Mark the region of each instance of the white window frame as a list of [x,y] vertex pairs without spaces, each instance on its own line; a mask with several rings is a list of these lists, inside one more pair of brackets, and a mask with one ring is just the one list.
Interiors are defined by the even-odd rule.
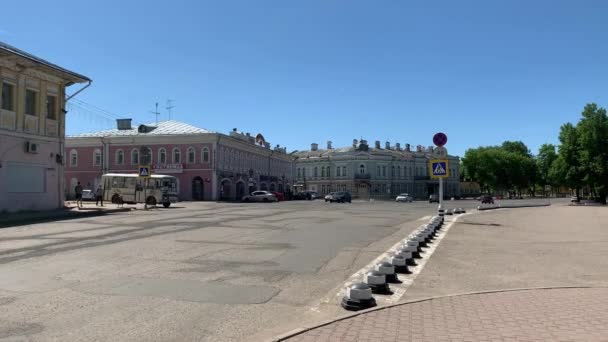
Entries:
[[[188,147],[187,150],[186,163],[189,164],[195,164],[196,162],[196,149],[193,147]],[[190,156],[192,155],[192,161],[190,160]],[[191,155],[191,151],[192,153]]]
[[14,113],[16,112],[17,105],[16,104],[17,94],[16,96],[17,88],[17,84],[14,82],[5,79],[1,79],[3,80],[0,80],[0,87],[3,87],[4,82],[5,83],[11,86],[12,86],[12,96],[11,103],[13,108],[11,110],[5,109],[3,109],[4,103],[4,99],[1,95],[2,95],[2,88],[0,88],[0,105],[0,109],[3,110]]
[[[206,147],[205,146],[202,150],[201,154],[201,158],[202,162],[207,163],[210,161],[209,149]],[[206,159],[205,157],[205,152],[207,155]]]
[[[32,116],[37,117],[41,114],[39,113],[40,95],[40,90],[34,88],[26,87],[25,91],[24,100],[24,114]],[[36,113],[28,113],[27,110],[27,92],[29,91],[34,92],[36,95],[34,99],[35,99],[34,107],[34,111],[36,111]]]
[[[182,163],[181,162],[181,149],[177,147],[174,147],[172,151],[172,160],[174,164]],[[180,160],[177,160],[178,158],[176,158],[176,152],[178,152],[179,159]]]
[[[162,164],[166,164],[167,160],[167,153],[165,148],[162,147],[158,149],[158,163]],[[160,157],[164,154],[164,158]]]
[[[94,149],[93,154],[93,166],[101,166],[101,165],[103,162],[103,157],[102,153],[100,149]],[[97,157],[99,154],[99,164],[97,161]]]
[[[70,167],[77,167],[78,165],[78,151],[74,149],[73,148],[70,152],[70,159],[69,164],[70,162]],[[72,156],[75,156],[75,163],[73,163],[73,159]]]
[[[140,158],[140,154],[138,149],[135,148],[131,150],[130,159],[131,165],[139,165]],[[137,162],[134,162],[134,155],[137,154]]]
[[[118,165],[124,165],[124,151],[121,149],[117,149],[115,153],[115,164]],[[119,155],[121,155],[122,153],[122,161],[119,162]]]

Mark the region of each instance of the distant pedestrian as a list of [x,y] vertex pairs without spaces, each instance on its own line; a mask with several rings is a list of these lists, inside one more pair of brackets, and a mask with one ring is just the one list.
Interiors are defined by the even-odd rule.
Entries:
[[99,202],[101,202],[101,206],[103,207],[103,190],[101,185],[98,185],[98,187],[96,190],[95,196],[96,198],[96,205],[99,205]]
[[77,207],[80,209],[83,206],[82,201],[82,196],[83,188],[80,183],[81,182],[78,182],[74,189],[75,193]]

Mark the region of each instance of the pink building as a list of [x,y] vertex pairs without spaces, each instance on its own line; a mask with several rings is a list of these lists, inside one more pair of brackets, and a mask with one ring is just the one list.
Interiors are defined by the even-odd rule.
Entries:
[[65,153],[66,157],[65,188],[67,196],[73,196],[75,185],[79,182],[86,188],[95,189],[100,182],[102,173],[136,173],[139,165],[152,165],[153,173],[172,175],[178,179],[178,186],[181,200],[237,200],[252,190],[261,189],[285,191],[292,183],[293,159],[280,147],[271,148],[261,135],[254,137],[234,131],[227,135],[210,131],[177,121],[165,121],[131,128],[131,119],[117,121],[117,128],[113,129],[70,137],[66,141]]
[[65,123],[65,103],[84,88],[75,92],[73,96],[66,96],[66,88],[77,83],[90,83],[91,79],[65,69],[4,43],[0,43],[0,211],[33,210],[45,210],[63,207],[64,195],[63,190],[63,151]]

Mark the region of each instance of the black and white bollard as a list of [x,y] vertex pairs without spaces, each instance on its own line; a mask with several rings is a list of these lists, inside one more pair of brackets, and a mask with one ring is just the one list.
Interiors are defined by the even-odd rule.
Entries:
[[[399,253],[396,254],[390,257],[390,262],[394,267],[396,273],[409,274],[411,273],[408,268],[407,263],[407,258],[403,255]],[[410,256],[411,258],[411,253]]]
[[399,280],[395,271],[395,268],[391,263],[387,262],[381,262],[375,266],[375,270],[385,275],[386,282],[389,283],[401,283]]
[[397,253],[398,254],[402,256],[406,259],[406,265],[411,266],[417,266],[417,264],[413,256],[413,252],[417,251],[416,250],[416,247],[408,246],[406,242],[400,249]]
[[346,289],[346,293],[342,300],[341,304],[345,309],[355,311],[364,309],[376,306],[376,302],[372,295],[372,290],[370,286],[364,283],[358,283],[350,286]]
[[374,270],[366,273],[365,277],[365,281],[367,285],[371,288],[372,293],[379,294],[390,294],[391,292],[388,284],[386,280],[386,276],[384,274]]
[[412,252],[412,257],[416,259],[420,259],[421,258],[420,251],[421,247],[419,245],[417,240],[409,239],[407,242],[408,247],[413,248],[415,249]]

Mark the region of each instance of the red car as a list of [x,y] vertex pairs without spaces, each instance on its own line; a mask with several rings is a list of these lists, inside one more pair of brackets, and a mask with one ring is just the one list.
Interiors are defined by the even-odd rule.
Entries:
[[280,192],[272,192],[270,193],[274,194],[277,199],[277,201],[285,201],[285,198],[284,193]]

